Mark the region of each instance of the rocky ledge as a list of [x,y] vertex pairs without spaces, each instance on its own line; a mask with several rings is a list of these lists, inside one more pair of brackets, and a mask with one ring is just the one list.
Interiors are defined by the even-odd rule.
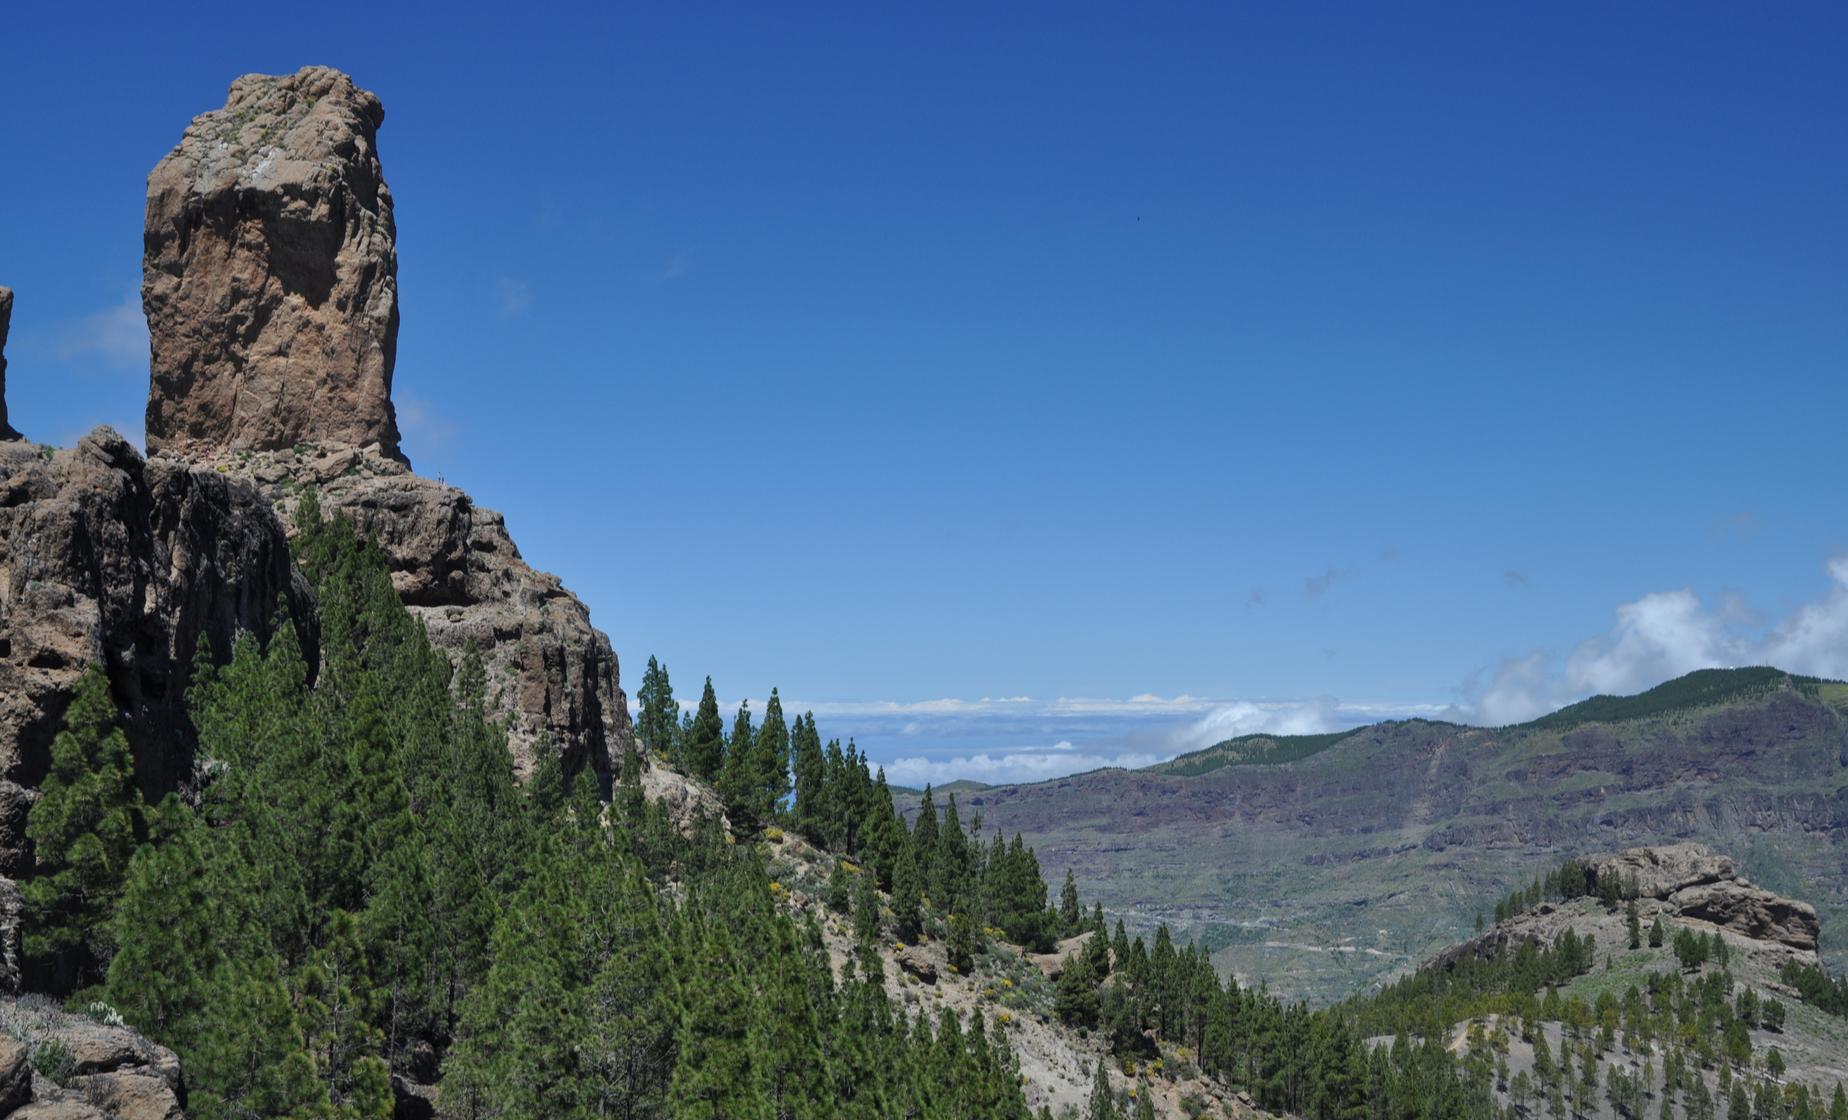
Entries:
[[606,635],[591,625],[588,609],[554,575],[533,569],[523,559],[500,513],[476,505],[465,491],[419,475],[376,450],[307,441],[297,447],[273,452],[235,451],[197,465],[255,485],[291,526],[302,495],[312,488],[325,512],[346,514],[360,533],[373,539],[389,561],[400,598],[424,623],[432,642],[456,659],[471,641],[481,651],[494,693],[505,716],[517,767],[529,773],[541,743],[562,754],[571,769],[583,765],[606,774],[631,733],[626,701],[619,683],[617,658]]
[[119,1025],[107,1008],[97,1007],[99,1018],[68,1014],[47,1000],[29,997],[15,1001],[0,1001],[0,1116],[13,1120],[184,1120],[184,1086],[179,1059],[170,1051]]
[[[1596,875],[1609,871],[1637,889],[1640,919],[1645,925],[1659,916],[1670,924],[1723,933],[1737,948],[1777,964],[1787,959],[1818,966],[1819,921],[1812,905],[1767,891],[1739,875],[1733,860],[1692,842],[1597,855],[1580,861]],[[1475,937],[1450,948],[1423,964],[1423,969],[1448,968],[1465,958],[1493,959],[1524,944],[1549,945],[1567,928],[1596,935],[1599,945],[1620,946],[1625,920],[1621,912],[1605,915],[1603,907],[1588,897],[1563,903],[1543,902],[1496,924]]]

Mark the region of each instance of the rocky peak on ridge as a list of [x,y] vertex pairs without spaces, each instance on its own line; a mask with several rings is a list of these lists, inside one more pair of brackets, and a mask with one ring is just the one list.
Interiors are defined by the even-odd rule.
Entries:
[[378,449],[385,457],[399,458],[399,436],[390,396],[399,319],[393,206],[375,144],[384,115],[379,99],[336,70],[310,66],[287,76],[246,75],[232,83],[225,107],[198,116],[149,176],[144,238],[142,301],[149,325],[153,384],[146,417],[148,449],[198,458],[229,449],[278,449],[313,438]]
[[517,762],[528,769],[543,741],[572,767],[587,765],[606,775],[631,732],[615,654],[584,605],[555,578],[526,564],[499,514],[477,506],[464,491],[414,474],[401,454],[390,394],[398,324],[393,205],[375,143],[384,112],[379,99],[336,70],[313,66],[285,76],[248,75],[233,81],[225,108],[200,115],[148,178],[143,291],[154,357],[147,414],[149,451],[251,482],[289,523],[303,488],[314,487],[326,512],[343,514],[385,551],[401,598],[454,660],[471,641],[479,648],[506,717]]

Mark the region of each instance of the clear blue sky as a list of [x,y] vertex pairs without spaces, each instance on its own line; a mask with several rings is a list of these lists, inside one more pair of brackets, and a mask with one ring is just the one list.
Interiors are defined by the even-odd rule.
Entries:
[[[238,73],[335,64],[385,100],[381,150],[398,205],[403,323],[397,389],[412,459],[504,512],[529,559],[562,574],[617,643],[631,686],[650,651],[663,655],[683,693],[710,671],[724,693],[826,704],[883,759],[935,759],[906,773],[1031,774],[996,758],[1066,742],[1081,759],[1188,745],[1221,728],[1330,726],[1377,711],[1449,706],[1483,719],[1524,715],[1598,687],[1634,688],[1693,665],[1780,657],[1797,668],[1848,673],[1848,531],[1848,9],[1840,5],[977,5],[510,6],[194,5],[174,13],[65,14],[30,4],[6,16],[0,282],[18,288],[9,392],[16,427],[59,444],[99,421],[137,429],[147,382],[134,311],[145,173]],[[1066,722],[1051,700],[1091,697],[1107,726]],[[1152,738],[1129,697],[1177,697]],[[1032,696],[1024,728],[974,701]],[[1282,701],[1241,723],[1236,699]]]

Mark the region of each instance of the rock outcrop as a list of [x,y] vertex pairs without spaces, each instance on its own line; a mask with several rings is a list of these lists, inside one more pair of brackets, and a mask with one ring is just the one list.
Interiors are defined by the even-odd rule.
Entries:
[[325,512],[346,514],[360,533],[373,539],[389,561],[399,597],[424,623],[433,643],[457,660],[471,641],[480,651],[489,676],[490,695],[498,695],[517,765],[528,772],[542,741],[563,755],[568,769],[584,765],[606,775],[630,737],[630,720],[618,677],[618,661],[607,637],[590,624],[588,609],[553,576],[526,565],[500,514],[475,505],[464,491],[411,473],[407,467],[374,451],[310,444],[276,453],[233,453],[214,465],[257,486],[290,524],[304,488],[313,487]]
[[10,427],[5,400],[5,380],[7,365],[4,353],[9,331],[14,295],[10,288],[0,287],[0,440],[10,440],[19,438],[19,433]]
[[233,82],[225,107],[198,117],[148,178],[142,297],[150,332],[153,388],[145,418],[149,450],[195,455],[234,449],[277,449],[316,439],[377,448],[386,457],[398,456],[398,431],[390,396],[398,322],[393,205],[375,146],[384,113],[378,98],[331,68],[310,67],[288,76],[247,75]]
[[149,797],[174,788],[190,777],[191,760],[173,749],[183,725],[182,702],[195,645],[203,633],[220,657],[228,657],[237,635],[248,631],[266,637],[281,604],[312,646],[315,632],[311,588],[292,565],[283,526],[256,489],[208,469],[162,459],[145,460],[113,430],[100,427],[72,448],[49,453],[23,442],[0,443],[0,874],[18,875],[28,864],[23,822],[31,794],[48,767],[50,745],[75,682],[91,663],[105,666],[134,751],[138,779]]
[[[1711,928],[1733,935],[1751,951],[1768,959],[1817,963],[1819,923],[1814,906],[1761,888],[1739,875],[1733,860],[1696,843],[1679,843],[1590,857],[1580,862],[1597,875],[1612,872],[1637,891],[1641,921],[1647,923],[1659,916],[1672,926],[1687,925],[1702,933]],[[1449,948],[1425,963],[1422,968],[1448,968],[1465,958],[1492,959],[1518,949],[1521,944],[1550,945],[1567,928],[1594,935],[1600,945],[1620,945],[1626,933],[1622,908],[1612,912],[1592,898],[1583,897],[1565,902],[1542,902],[1495,924],[1469,940]]]
[[1738,874],[1734,861],[1699,844],[1682,843],[1595,857],[1586,862],[1598,872],[1614,872],[1622,883],[1635,882],[1641,895],[1666,902],[1673,913],[1704,922],[1755,941],[1778,943],[1802,952],[1814,953],[1818,948],[1820,925],[1816,909],[1807,902],[1785,898],[1758,886]]
[[180,1062],[173,1052],[126,1028],[105,1008],[96,1008],[111,1021],[67,1013],[49,1001],[31,997],[15,1001],[0,1001],[0,1116],[22,1120],[60,1118],[67,1120],[184,1120],[184,1086]]
[[606,776],[632,736],[616,658],[607,637],[591,626],[587,608],[556,579],[525,564],[499,513],[477,507],[463,491],[413,474],[400,452],[390,393],[398,323],[392,201],[375,146],[383,111],[378,99],[336,71],[312,66],[288,77],[244,76],[233,83],[225,108],[198,117],[149,178],[143,294],[154,352],[148,415],[149,445],[157,460],[178,459],[254,482],[288,520],[304,486],[315,488],[325,511],[343,513],[384,549],[402,600],[424,621],[433,641],[456,657],[470,641],[480,649],[505,713],[517,763],[528,769],[541,742],[562,753],[569,768],[588,766]]

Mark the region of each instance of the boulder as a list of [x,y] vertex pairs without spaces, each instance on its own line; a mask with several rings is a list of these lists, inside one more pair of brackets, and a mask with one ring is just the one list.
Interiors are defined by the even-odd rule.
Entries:
[[86,1102],[95,1106],[113,1120],[184,1120],[184,1113],[174,1088],[161,1076],[142,1070],[128,1071],[73,1077],[71,1087],[79,1092]]
[[384,113],[379,99],[336,70],[310,66],[286,76],[246,75],[232,83],[225,106],[197,117],[149,177],[145,220],[142,301],[149,322],[153,387],[145,420],[149,450],[194,455],[231,448],[276,449],[319,437],[397,457],[399,434],[390,396],[399,319],[393,206],[375,144]]
[[29,1049],[25,1043],[11,1037],[0,1035],[0,1116],[5,1116],[31,1099],[32,1089],[32,1072]]
[[935,984],[938,978],[937,967],[920,946],[904,945],[895,950],[895,963],[904,971],[912,975],[925,984]]

